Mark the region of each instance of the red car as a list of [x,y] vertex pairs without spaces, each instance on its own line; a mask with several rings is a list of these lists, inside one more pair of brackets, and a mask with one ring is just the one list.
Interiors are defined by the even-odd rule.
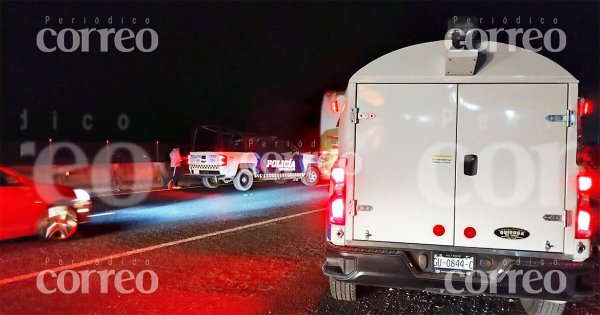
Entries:
[[35,235],[45,238],[62,240],[67,239],[75,233],[79,224],[87,222],[91,207],[90,195],[83,190],[58,185],[38,183],[4,167],[0,167],[0,240]]

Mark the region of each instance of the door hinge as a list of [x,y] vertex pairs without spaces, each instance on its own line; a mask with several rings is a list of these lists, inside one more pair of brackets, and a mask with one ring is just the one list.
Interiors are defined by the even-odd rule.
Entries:
[[567,122],[568,127],[571,127],[575,125],[576,120],[576,116],[575,111],[571,110],[568,110],[566,115],[546,115],[545,119],[550,122]]
[[356,204],[357,204],[356,200],[349,200],[348,203],[348,210],[347,212],[349,216],[355,216],[356,214]]
[[565,215],[564,226],[567,227],[572,226],[573,224],[573,211],[571,210],[565,210]]
[[350,108],[351,122],[354,124],[358,124],[360,120],[371,119],[373,119],[377,116],[373,113],[360,113],[358,108]]

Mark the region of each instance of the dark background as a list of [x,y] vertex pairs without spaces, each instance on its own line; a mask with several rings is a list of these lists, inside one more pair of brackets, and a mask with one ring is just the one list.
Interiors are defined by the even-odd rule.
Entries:
[[[447,21],[453,15],[475,15],[484,19],[481,28],[538,28],[543,31],[557,26],[567,33],[567,48],[560,53],[540,52],[564,67],[580,80],[580,96],[591,99],[595,106],[594,114],[585,120],[585,137],[588,142],[600,138],[598,95],[599,89],[599,4],[595,2],[369,2],[284,2],[179,2],[86,2],[74,3],[52,2],[1,2],[1,139],[3,143],[2,157],[5,163],[14,156],[7,144],[30,140],[45,141],[50,138],[60,141],[102,143],[106,139],[144,143],[189,143],[192,127],[206,123],[217,124],[237,129],[295,139],[318,137],[320,104],[324,91],[345,88],[349,77],[367,63],[388,52],[414,44],[443,39]],[[92,39],[90,52],[63,52],[43,53],[36,47],[36,35],[43,28],[50,27],[58,31],[63,28],[130,28],[136,31],[145,26],[139,22],[150,17],[150,27],[160,35],[158,49],[150,53],[119,53],[109,41],[109,53],[99,53],[98,42]],[[130,128],[124,132],[117,128],[117,118],[122,112],[130,117]],[[21,132],[19,115],[26,107],[29,112],[29,129]],[[81,121],[86,112],[94,116],[94,129],[84,131]],[[58,130],[52,129],[52,114],[56,110],[58,118]],[[53,19],[47,26],[43,21],[46,15]],[[98,27],[92,23],[95,17],[102,19]],[[114,19],[112,27],[105,22],[111,15]],[[67,20],[62,26],[57,23],[59,16]],[[131,17],[138,18],[138,25],[131,25]],[[521,24],[517,25],[514,20],[520,16]],[[71,17],[76,19],[75,25],[70,24]],[[505,16],[509,23],[501,24]],[[545,24],[540,24],[540,18],[545,18]]]

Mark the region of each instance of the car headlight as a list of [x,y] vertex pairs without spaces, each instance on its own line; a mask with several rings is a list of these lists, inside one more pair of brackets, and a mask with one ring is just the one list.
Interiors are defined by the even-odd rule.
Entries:
[[82,201],[88,201],[90,200],[90,196],[88,192],[82,189],[74,189],[74,192],[76,196],[76,199]]

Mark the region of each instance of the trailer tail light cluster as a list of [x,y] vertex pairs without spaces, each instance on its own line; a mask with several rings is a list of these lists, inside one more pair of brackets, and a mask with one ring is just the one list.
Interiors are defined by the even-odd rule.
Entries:
[[329,220],[331,224],[340,225],[345,225],[345,186],[346,182],[345,169],[344,165],[338,160],[334,165],[331,171],[331,176],[332,194],[329,200]]
[[577,188],[578,196],[577,207],[576,222],[575,226],[576,230],[576,238],[585,239],[591,238],[593,230],[592,221],[592,212],[590,204],[590,193],[595,185],[593,177],[584,173],[578,175],[577,180]]
[[[576,184],[577,192],[577,205],[575,223],[575,236],[579,239],[590,239],[593,233],[594,227],[593,225],[594,219],[590,204],[590,197],[598,184],[595,177],[583,171],[577,176]],[[590,102],[583,98],[579,98],[577,105],[577,124],[578,160],[581,153],[582,143],[581,145],[582,135],[582,118],[592,112],[592,107]]]
[[221,166],[226,166],[228,161],[228,159],[226,155],[219,154],[218,159],[218,165]]

